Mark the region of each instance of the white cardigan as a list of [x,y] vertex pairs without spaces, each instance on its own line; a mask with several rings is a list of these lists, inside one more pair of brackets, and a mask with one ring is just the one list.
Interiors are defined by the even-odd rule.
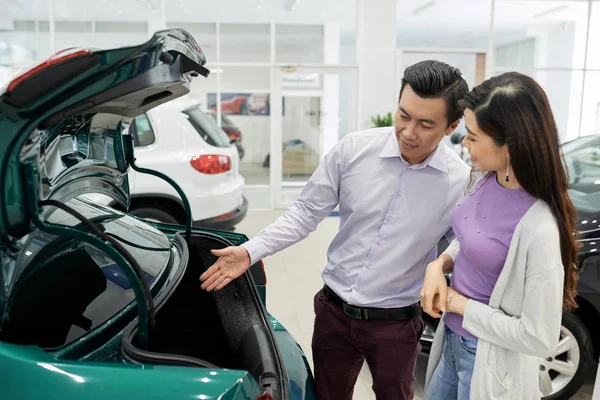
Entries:
[[[543,200],[537,200],[526,213],[516,227],[503,269],[495,286],[488,305],[469,299],[464,313],[463,328],[479,338],[470,392],[470,400],[508,399],[540,399],[539,376],[539,358],[546,358],[553,354],[559,342],[563,300],[564,268],[562,264],[558,226],[549,206]],[[441,359],[444,342],[443,318],[436,332],[428,363],[425,388],[429,383],[436,367]],[[454,260],[460,248],[459,242],[455,239],[445,252]]]

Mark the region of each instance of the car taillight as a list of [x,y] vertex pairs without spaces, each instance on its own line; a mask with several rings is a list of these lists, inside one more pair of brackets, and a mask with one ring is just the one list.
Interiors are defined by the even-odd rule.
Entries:
[[258,396],[255,400],[273,400],[273,398],[271,394],[265,392],[265,393],[262,394]]
[[217,220],[223,220],[231,217],[235,215],[235,211],[232,211],[227,213],[216,217]]
[[236,140],[241,140],[241,135],[237,132],[232,132],[229,134],[229,138],[233,140],[235,139]]
[[72,48],[71,49],[67,49],[57,53],[44,62],[18,76],[10,82],[6,90],[7,94],[11,93],[15,87],[25,80],[51,66],[59,64],[68,60],[92,54],[90,49]]
[[202,173],[207,174],[218,174],[226,172],[231,169],[231,160],[229,156],[219,155],[202,155],[198,156],[194,156],[190,162],[193,168]]

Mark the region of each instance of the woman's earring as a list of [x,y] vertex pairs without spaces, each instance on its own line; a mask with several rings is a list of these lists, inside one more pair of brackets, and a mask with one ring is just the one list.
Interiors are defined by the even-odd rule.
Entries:
[[508,159],[507,166],[506,178],[505,181],[508,182],[509,182],[509,178],[510,164],[510,159]]

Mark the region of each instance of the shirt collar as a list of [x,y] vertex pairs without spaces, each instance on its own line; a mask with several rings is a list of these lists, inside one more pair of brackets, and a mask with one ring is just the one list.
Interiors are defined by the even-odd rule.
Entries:
[[448,167],[447,156],[445,152],[445,146],[442,141],[437,147],[434,152],[427,157],[422,163],[414,165],[408,164],[401,154],[395,132],[395,128],[392,128],[387,141],[379,155],[379,157],[386,158],[391,158],[396,157],[400,158],[407,167],[411,169],[421,169],[429,166],[443,172],[448,172]]

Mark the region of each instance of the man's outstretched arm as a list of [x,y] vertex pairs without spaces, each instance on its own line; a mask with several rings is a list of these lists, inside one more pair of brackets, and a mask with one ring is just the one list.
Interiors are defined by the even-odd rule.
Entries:
[[298,198],[287,211],[274,222],[245,244],[211,252],[220,258],[199,278],[202,282],[202,289],[209,291],[221,289],[233,280],[242,275],[252,264],[265,257],[276,253],[302,240],[315,230],[320,222],[329,215],[338,204],[341,178],[344,169],[350,152],[351,141],[349,137],[340,141],[323,159],[315,172],[305,186]]

